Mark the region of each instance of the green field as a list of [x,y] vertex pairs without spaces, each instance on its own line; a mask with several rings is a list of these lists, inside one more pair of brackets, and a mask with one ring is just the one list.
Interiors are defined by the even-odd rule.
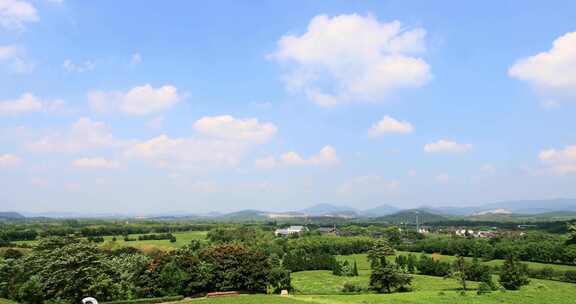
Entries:
[[456,303],[485,304],[501,303],[512,304],[516,303],[531,304],[545,303],[550,304],[566,304],[573,303],[576,298],[576,286],[568,283],[538,280],[532,280],[531,284],[519,291],[496,291],[489,294],[477,295],[475,291],[468,291],[465,295],[461,295],[454,280],[425,276],[414,276],[414,291],[405,293],[381,294],[366,293],[362,294],[334,294],[328,295],[319,293],[338,289],[334,284],[338,280],[327,280],[328,276],[332,276],[327,272],[319,272],[312,271],[293,274],[300,280],[296,285],[303,283],[308,284],[311,292],[317,287],[317,294],[297,295],[286,297],[259,295],[244,295],[237,297],[233,297],[210,299],[197,299],[184,303],[205,303],[210,304],[214,303],[245,304],[290,304],[294,303],[341,304],[375,304],[379,303],[412,304],[420,303],[431,304],[458,304]]
[[[125,242],[122,236],[116,236],[116,242],[112,243],[113,236],[104,236],[105,241],[101,246],[130,246],[145,250],[149,250],[153,248],[156,248],[164,250],[169,250],[190,244],[191,240],[205,240],[208,231],[190,231],[188,232],[177,232],[172,234],[176,237],[176,242],[172,243],[168,240],[157,240],[133,241]],[[33,245],[37,244],[39,240],[32,241],[19,241],[14,243]],[[133,234],[129,236],[132,238],[137,239],[140,234]]]
[[[112,236],[108,236],[104,237],[105,241],[102,246],[108,246],[112,244],[119,246],[129,246],[134,247],[145,250],[155,248],[166,250],[170,250],[176,248],[182,247],[189,244],[193,240],[205,240],[208,231],[191,231],[189,232],[178,232],[173,234],[176,238],[176,242],[173,243],[168,240],[154,240],[132,241],[126,242],[121,235],[116,237],[116,242],[112,242]],[[135,234],[129,237],[137,239],[139,235]]]
[[[549,267],[555,270],[559,271],[563,271],[572,270],[576,271],[576,266],[572,265],[546,264],[542,263],[530,262],[524,262],[531,269],[540,269],[545,267]],[[356,261],[359,269],[370,269],[369,263],[367,259],[366,254],[357,254],[353,255],[338,257],[342,260],[347,260],[350,262]],[[486,265],[495,266],[499,266],[503,264],[504,260],[497,259],[484,262]],[[443,255],[434,255],[443,261],[451,262],[455,260],[455,256]],[[410,253],[419,257],[422,253],[413,253],[409,252],[397,251],[397,255],[406,255],[410,254]],[[432,254],[425,254],[428,256],[432,256]],[[470,260],[472,258],[466,258]]]

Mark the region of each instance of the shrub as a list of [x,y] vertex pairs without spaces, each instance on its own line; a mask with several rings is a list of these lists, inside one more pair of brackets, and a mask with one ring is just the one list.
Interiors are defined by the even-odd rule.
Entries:
[[576,271],[572,270],[569,270],[564,273],[562,280],[568,282],[576,283]]
[[342,291],[344,292],[351,293],[358,292],[362,292],[363,290],[362,286],[360,286],[360,284],[352,282],[345,282],[343,285]]
[[477,292],[478,295],[486,294],[492,292],[493,288],[490,284],[485,282],[481,282],[479,285]]
[[528,269],[526,265],[517,261],[514,257],[508,257],[502,266],[500,274],[500,283],[505,289],[512,290],[517,290],[521,288],[521,286],[528,285],[530,281],[529,282],[528,275]]

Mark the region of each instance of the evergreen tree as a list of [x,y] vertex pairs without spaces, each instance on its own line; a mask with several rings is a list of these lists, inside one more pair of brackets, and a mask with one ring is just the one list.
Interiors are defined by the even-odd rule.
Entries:
[[409,273],[413,273],[415,272],[416,264],[416,258],[413,254],[409,254],[407,258],[407,270]]
[[500,283],[505,289],[512,290],[518,290],[523,286],[529,284],[528,273],[528,269],[527,265],[519,262],[517,260],[513,255],[509,255],[502,266],[500,274]]
[[384,240],[378,240],[370,250],[369,249],[368,255],[371,265],[370,287],[377,292],[385,292],[389,293],[395,290],[399,290],[401,291],[409,289],[411,283],[412,277],[403,271],[394,263],[390,263],[385,259],[389,256],[394,254],[394,249]]
[[359,275],[358,270],[357,263],[355,259],[353,266],[352,275],[353,276],[357,276]]

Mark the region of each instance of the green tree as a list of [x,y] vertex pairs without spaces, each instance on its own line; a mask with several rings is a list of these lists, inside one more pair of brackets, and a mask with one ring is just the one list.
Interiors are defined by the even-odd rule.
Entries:
[[528,269],[527,265],[519,262],[517,260],[514,256],[510,255],[505,261],[500,271],[500,277],[499,281],[502,286],[506,289],[511,290],[518,290],[523,286],[529,284],[528,273]]
[[354,262],[352,272],[352,276],[358,276],[359,274],[356,260],[354,260]]
[[468,277],[467,268],[465,260],[463,256],[457,256],[452,266],[452,270],[449,275],[451,277],[457,280],[465,292],[467,289],[467,281]]
[[385,292],[389,293],[396,290],[408,290],[412,281],[412,277],[400,269],[395,263],[391,263],[387,261],[387,256],[390,256],[394,254],[394,249],[390,246],[386,240],[380,239],[373,246],[368,253],[368,258],[371,265],[370,288],[380,293]]

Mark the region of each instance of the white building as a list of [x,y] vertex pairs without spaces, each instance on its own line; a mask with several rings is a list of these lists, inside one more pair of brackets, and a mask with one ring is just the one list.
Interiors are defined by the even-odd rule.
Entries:
[[277,236],[287,236],[297,234],[301,234],[309,230],[308,229],[308,228],[304,226],[289,226],[288,228],[282,229],[276,229],[274,233],[276,237]]

